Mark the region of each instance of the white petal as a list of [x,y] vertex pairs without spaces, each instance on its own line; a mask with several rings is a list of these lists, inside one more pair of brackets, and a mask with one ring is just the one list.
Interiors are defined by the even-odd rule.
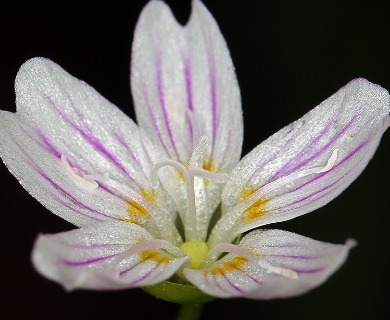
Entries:
[[336,245],[320,242],[291,233],[279,230],[257,230],[244,237],[238,246],[238,250],[245,250],[245,256],[241,256],[234,253],[230,253],[210,266],[202,270],[185,269],[184,273],[188,280],[203,291],[211,295],[223,298],[234,297],[244,297],[256,299],[267,299],[291,297],[304,293],[316,287],[325,281],[332,273],[336,271],[345,260],[349,250],[353,245],[352,241],[344,245]]
[[242,122],[239,90],[230,56],[226,44],[214,19],[200,1],[193,1],[193,10],[188,24],[184,27],[178,24],[167,5],[159,1],[151,1],[142,12],[135,32],[132,56],[132,86],[138,121],[140,126],[146,129],[151,137],[162,144],[171,159],[179,160],[184,163],[189,161],[192,151],[203,134],[211,140],[210,156],[221,171],[229,168],[239,159],[242,140]]
[[273,273],[267,273],[264,278],[264,284],[247,296],[256,299],[267,299],[296,296],[304,293],[318,286],[327,280],[344,263],[351,248],[355,246],[354,240],[347,240],[346,245],[338,245],[318,241],[292,233],[280,230],[258,230],[248,234],[239,245],[245,248],[260,253],[261,259],[274,266],[283,268],[297,272],[298,279],[289,279]]
[[352,81],[303,117],[272,136],[257,147],[241,161],[230,177],[222,195],[223,211],[229,220],[219,226],[221,235],[239,218],[237,225],[239,233],[262,225],[290,219],[314,210],[326,204],[342,192],[364,169],[376,150],[382,135],[390,123],[389,118],[390,104],[388,91],[363,79],[357,79]]
[[[167,5],[159,1],[150,1],[143,11],[136,28],[133,44],[131,82],[138,123],[148,134],[154,144],[159,144],[162,148],[156,154],[152,148],[147,148],[155,162],[161,159],[161,153],[165,152],[165,157],[182,163],[187,166],[193,150],[203,135],[211,142],[204,157],[204,168],[218,172],[229,172],[236,164],[240,157],[243,129],[239,90],[233,66],[226,44],[214,19],[201,2],[196,0],[193,3],[193,10],[188,24],[184,27],[178,24]],[[200,186],[201,190],[198,194],[199,203],[207,203],[208,207],[204,209],[208,215],[212,213],[219,202],[220,186],[209,181],[205,186]],[[175,200],[180,210],[185,211],[184,189],[177,186],[183,184],[179,174],[170,175],[162,173],[162,179]]]
[[[151,163],[141,143],[137,126],[118,109],[102,97],[92,88],[83,82],[73,77],[51,61],[41,58],[36,58],[28,61],[21,67],[16,79],[17,113],[1,112],[0,125],[1,140],[0,145],[0,155],[7,166],[25,188],[51,211],[78,226],[82,226],[112,218],[124,219],[128,217],[129,203],[107,188],[96,188],[97,183],[87,177],[92,175],[110,178],[143,194],[151,189],[147,179],[151,168]],[[158,204],[168,210],[167,197]],[[164,196],[157,192],[157,201]]]
[[19,115],[1,111],[0,122],[1,141],[0,146],[0,153],[4,162],[13,175],[17,178],[25,189],[51,211],[66,220],[78,226],[82,226],[112,219],[123,219],[127,217],[128,202],[101,188],[85,187],[71,175],[69,168],[65,166],[61,159],[56,156],[49,150],[45,148],[39,134],[25,119],[21,119]]
[[73,77],[57,65],[49,60],[41,58],[37,58],[27,61],[20,69],[15,81],[17,116],[29,123],[31,128],[38,132],[41,136],[40,144],[55,155],[63,154],[85,172],[99,174],[108,174],[113,179],[124,184],[131,186],[145,185],[148,177],[151,164],[142,147],[137,126],[121,111],[103,97],[87,84]]
[[81,289],[111,290],[151,285],[163,281],[171,277],[182,264],[189,259],[185,257],[177,257],[176,253],[181,253],[176,247],[168,248],[173,250],[175,255],[159,249],[161,241],[155,239],[144,229],[134,224],[123,222],[107,222],[93,226],[53,235],[40,235],[35,244],[32,257],[35,268],[44,276],[63,285],[68,290]]

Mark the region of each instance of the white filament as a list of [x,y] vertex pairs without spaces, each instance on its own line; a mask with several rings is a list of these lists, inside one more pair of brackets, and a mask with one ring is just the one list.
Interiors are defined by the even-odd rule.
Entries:
[[83,173],[80,169],[72,167],[68,159],[65,155],[61,155],[61,163],[63,167],[65,172],[69,175],[78,186],[82,188],[87,190],[92,191],[98,188],[98,184],[93,178],[91,175],[87,175]]

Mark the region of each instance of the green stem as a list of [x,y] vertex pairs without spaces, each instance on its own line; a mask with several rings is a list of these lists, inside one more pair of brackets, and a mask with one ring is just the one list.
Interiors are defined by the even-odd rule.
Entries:
[[196,320],[200,319],[200,318],[204,305],[203,303],[198,303],[196,304],[182,304],[180,307],[178,315],[176,319],[177,320]]

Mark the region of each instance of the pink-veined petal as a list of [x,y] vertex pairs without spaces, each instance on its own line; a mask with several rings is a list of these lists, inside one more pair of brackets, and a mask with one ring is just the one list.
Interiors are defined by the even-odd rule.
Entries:
[[[142,147],[137,126],[118,109],[102,97],[88,85],[70,75],[54,63],[44,58],[36,58],[28,61],[21,67],[16,79],[16,93],[17,113],[1,112],[0,125],[1,140],[0,145],[0,153],[4,162],[28,192],[34,196],[51,211],[78,226],[82,226],[111,219],[128,219],[132,206],[127,198],[104,185],[95,181],[90,181],[82,175],[92,175],[115,181],[133,189],[138,193],[146,197],[151,188],[148,181],[151,163]],[[168,210],[168,198],[155,189],[150,197],[163,208]]]
[[14,114],[7,112],[1,112],[0,123],[1,140],[0,147],[1,155],[4,162],[13,175],[17,178],[25,189],[51,211],[68,221],[78,226],[82,226],[112,219],[126,218],[127,202],[101,188],[94,188],[93,185],[82,184],[82,177],[78,182],[76,173],[72,176],[70,168],[65,166],[59,157],[55,156],[38,142],[39,136],[26,120],[20,118],[18,114]]
[[221,237],[228,232],[235,222],[238,233],[266,224],[287,220],[314,210],[326,204],[338,195],[357,178],[372,157],[384,132],[390,124],[389,115],[390,108],[389,93],[384,89],[363,79],[355,79],[300,119],[281,130],[259,145],[242,160],[231,175],[222,195],[223,209],[225,217],[215,231],[215,242],[221,241]]
[[192,13],[186,26],[180,26],[167,5],[159,1],[152,1],[144,8],[135,31],[132,56],[132,88],[139,125],[148,132],[148,136],[161,144],[170,158],[187,164],[193,151],[201,136],[206,136],[211,141],[206,160],[212,160],[219,170],[228,171],[239,159],[242,141],[242,119],[239,89],[228,49],[215,20],[200,1],[194,0]]
[[143,228],[131,223],[123,222],[106,222],[100,224],[53,235],[40,235],[35,244],[32,257],[35,268],[44,276],[64,286],[67,290],[80,289],[112,290],[144,286],[155,284],[165,280],[172,276],[182,264],[188,260],[179,249],[161,240],[156,240]]
[[[194,0],[192,14],[186,26],[179,25],[166,4],[160,1],[149,1],[141,15],[135,31],[132,54],[131,83],[137,118],[140,128],[146,131],[153,145],[159,144],[162,150],[147,148],[154,162],[161,160],[161,154],[165,152],[165,157],[182,163],[187,167],[193,151],[202,136],[208,137],[209,145],[203,157],[203,168],[215,172],[229,172],[239,160],[242,142],[243,128],[239,90],[233,66],[226,44],[214,19],[201,2]],[[171,194],[181,212],[186,212],[185,189],[181,174],[162,169],[159,173],[165,186]],[[209,204],[204,209],[207,220],[218,204],[221,190],[221,186],[208,180],[204,185],[199,185],[198,202]]]
[[[349,241],[344,245],[336,245],[317,241],[289,232],[278,230],[256,230],[245,236],[238,246],[226,245],[236,247],[236,253],[230,253],[203,270],[184,269],[184,274],[188,280],[203,291],[211,295],[223,298],[236,297],[245,297],[255,299],[267,299],[291,297],[302,294],[320,285],[339,268],[346,258],[350,248],[354,245],[354,241]],[[239,255],[240,250],[245,255]]]
[[16,116],[26,121],[33,130],[37,132],[38,143],[57,157],[63,154],[76,166],[87,173],[108,174],[113,179],[134,188],[141,186],[147,186],[151,164],[146,153],[143,149],[138,130],[136,124],[115,106],[108,101],[86,83],[73,77],[56,64],[47,59],[41,58],[34,58],[22,65],[17,75],[15,83],[17,111]]

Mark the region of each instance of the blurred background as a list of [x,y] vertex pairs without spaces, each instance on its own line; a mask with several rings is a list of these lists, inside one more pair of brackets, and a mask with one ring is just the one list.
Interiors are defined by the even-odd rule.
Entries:
[[[272,1],[204,0],[206,5],[217,20],[229,46],[241,88],[245,126],[244,154],[282,127],[297,119],[355,77],[363,77],[390,90],[390,23],[386,1]],[[390,278],[389,273],[389,214],[388,197],[390,132],[384,136],[376,155],[362,175],[339,197],[323,208],[292,221],[269,226],[288,230],[323,241],[341,243],[348,237],[355,238],[359,243],[344,266],[322,286],[301,297],[266,302],[240,299],[214,301],[206,306],[203,319],[243,319],[247,317],[259,319],[385,319],[388,311]],[[15,111],[13,81],[20,65],[31,57],[40,56],[50,58],[74,76],[85,81],[134,119],[129,82],[130,51],[133,31],[139,14],[146,1],[131,1],[120,7],[105,3],[104,7],[93,6],[86,10],[76,8],[48,7],[14,11],[3,9],[0,15],[0,109]],[[38,318],[42,319],[174,319],[178,306],[152,298],[139,289],[114,292],[99,292],[79,291],[67,293],[60,286],[45,279],[35,272],[30,261],[31,248],[38,233],[55,233],[72,229],[74,227],[47,211],[23,189],[1,163],[0,168],[0,200],[1,204],[0,317],[4,319]],[[180,21],[184,24],[190,12],[190,1],[168,1]]]

